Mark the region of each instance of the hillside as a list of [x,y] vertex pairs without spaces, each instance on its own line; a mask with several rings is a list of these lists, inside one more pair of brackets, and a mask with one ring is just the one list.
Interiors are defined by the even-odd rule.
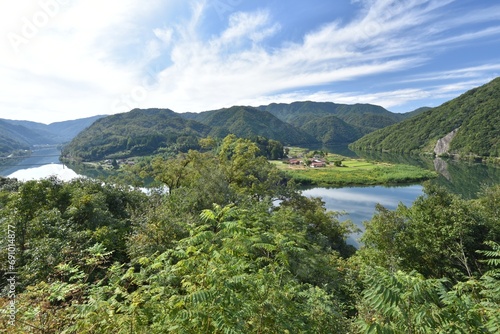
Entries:
[[63,157],[85,160],[97,160],[107,157],[123,157],[155,153],[159,148],[174,145],[181,148],[197,147],[198,138],[206,136],[210,132],[211,128],[196,121],[184,119],[174,112],[168,109],[135,109],[129,112],[118,114],[99,119],[88,128],[80,133],[64,148],[62,153]]
[[425,112],[433,108],[429,107],[421,107],[412,111],[400,114],[402,119],[402,120],[410,118]]
[[0,157],[9,155],[11,152],[22,149],[28,149],[30,145],[24,144],[22,143],[13,139],[10,136],[6,135],[7,131],[3,125],[1,121],[0,122]]
[[314,136],[317,141],[325,144],[340,143],[350,143],[362,137],[362,132],[357,128],[348,124],[336,116],[326,116],[310,120],[299,128],[302,130]]
[[377,129],[394,124],[405,118],[405,114],[395,114],[379,106],[367,104],[344,105],[327,102],[313,102],[307,101],[288,104],[272,104],[256,108],[247,106],[239,106],[197,113],[176,113],[167,109],[152,109],[144,110],[136,109],[131,112],[107,117],[97,121],[90,127],[79,135],[68,145],[63,153],[68,157],[86,160],[94,160],[150,154],[165,149],[181,150],[196,147],[198,139],[207,135],[218,138],[222,138],[231,133],[244,138],[263,137],[281,142],[286,145],[329,144],[341,144],[350,143]]
[[103,115],[99,115],[91,117],[66,121],[52,123],[47,126],[48,131],[52,133],[57,135],[55,139],[62,143],[69,142],[75,137],[82,131],[87,128],[100,118],[106,117]]
[[62,144],[70,141],[80,132],[92,124],[96,120],[105,116],[93,116],[93,117],[47,124],[40,123],[29,121],[18,120],[0,119],[0,156],[8,155],[13,152],[20,149],[26,150],[35,145],[49,145]]
[[16,150],[21,149],[29,149],[31,146],[39,144],[55,144],[50,138],[46,138],[42,133],[27,128],[21,125],[17,125],[11,124],[4,120],[0,120],[0,155],[7,155]]
[[[315,142],[314,137],[279,119],[268,112],[260,110],[255,108],[242,106],[234,106],[234,107],[200,113],[193,115],[188,114],[186,117],[194,119],[212,128],[210,135],[214,137],[222,138],[231,133],[239,137],[248,138],[256,136],[262,136],[270,139],[277,140],[285,144],[303,144]],[[183,113],[179,115],[185,117]]]
[[482,156],[500,156],[500,78],[496,78],[489,83],[471,90],[452,100],[447,102],[440,106],[426,111],[402,122],[374,132],[365,136],[352,144],[351,147],[356,149],[401,152],[433,153],[439,140],[449,135],[445,140],[440,142],[440,149],[436,153],[441,154],[446,153],[450,154]]
[[308,123],[304,116],[309,116],[311,120],[315,120],[321,116],[335,116],[342,120],[348,124],[355,127],[364,134],[368,133],[380,128],[397,123],[404,118],[401,114],[393,113],[377,105],[365,104],[355,104],[351,105],[328,102],[319,102],[306,101],[302,102],[294,102],[290,104],[279,103],[281,104],[274,103],[266,106],[259,106],[258,108],[269,112],[278,118],[284,121],[292,124],[296,124],[295,119],[300,116],[302,124]]

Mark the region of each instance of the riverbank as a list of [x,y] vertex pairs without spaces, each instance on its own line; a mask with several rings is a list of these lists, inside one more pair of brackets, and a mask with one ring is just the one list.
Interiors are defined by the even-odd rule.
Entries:
[[394,164],[368,161],[363,159],[355,159],[336,156],[338,155],[328,155],[320,160],[325,162],[324,166],[318,167],[311,167],[310,165],[298,164],[291,164],[286,161],[271,161],[275,166],[299,184],[304,185],[324,186],[325,187],[332,186],[336,187],[360,185],[392,185],[416,183],[438,177],[438,173],[414,166],[399,164]]

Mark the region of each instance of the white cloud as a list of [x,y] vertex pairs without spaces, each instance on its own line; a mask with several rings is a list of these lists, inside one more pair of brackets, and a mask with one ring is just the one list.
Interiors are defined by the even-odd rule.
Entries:
[[[177,16],[171,11],[187,2],[178,0],[141,2],[137,0],[40,0],[46,3],[60,1],[60,5],[43,25],[15,51],[7,37],[1,40],[0,68],[1,118],[26,118],[42,121],[49,121],[124,111],[137,107],[167,107],[180,112],[205,110],[238,104],[252,104],[309,99],[328,100],[343,103],[370,102],[389,107],[441,94],[450,94],[489,77],[498,67],[494,64],[408,77],[400,82],[407,86],[392,90],[365,91],[361,87],[355,91],[340,94],[322,87],[393,72],[407,71],[421,66],[432,60],[432,52],[481,38],[499,36],[500,30],[494,23],[500,15],[500,6],[475,10],[464,18],[448,17],[444,7],[455,1],[421,0],[391,1],[387,0],[355,1],[362,10],[349,22],[334,20],[306,33],[300,42],[276,41],[287,28],[270,9],[259,9],[252,12],[234,12],[228,16],[225,29],[205,31],[207,16],[210,11],[206,1],[190,1],[190,17]],[[38,1],[0,3],[1,34],[15,33],[23,37],[23,24],[44,11]],[[464,79],[453,88],[448,81],[442,88],[437,81],[443,79]],[[423,87],[414,86],[433,80],[437,82]],[[473,24],[489,22],[489,26],[477,27]],[[157,20],[164,14],[171,19]]]
[[156,37],[161,40],[164,44],[168,46],[171,44],[174,32],[172,28],[168,28],[164,29],[157,28],[153,30],[153,31]]

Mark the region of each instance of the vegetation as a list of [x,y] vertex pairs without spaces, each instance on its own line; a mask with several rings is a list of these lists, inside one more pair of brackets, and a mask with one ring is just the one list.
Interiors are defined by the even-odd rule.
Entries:
[[259,109],[268,111],[277,117],[288,122],[292,121],[295,117],[303,115],[329,116],[333,115],[338,117],[351,125],[362,126],[367,126],[375,128],[381,128],[376,124],[367,124],[363,120],[365,116],[377,115],[386,117],[393,120],[394,123],[399,121],[404,117],[399,114],[392,113],[380,106],[368,104],[356,104],[350,105],[342,104],[338,104],[330,102],[318,102],[307,101],[303,102],[296,102],[289,104],[282,104],[273,103],[267,106],[260,106]]
[[[400,205],[394,212],[379,206],[372,220],[367,222],[362,246],[358,251],[344,242],[352,230],[352,223],[339,221],[337,213],[326,211],[320,199],[303,197],[291,181],[284,182],[279,170],[262,155],[257,143],[229,135],[223,141],[203,140],[204,151],[192,151],[169,158],[158,157],[129,168],[133,172],[154,178],[163,186],[148,194],[131,188],[82,179],[65,183],[53,178],[22,183],[8,179],[0,179],[0,240],[4,243],[0,249],[1,275],[0,330],[11,333],[434,333],[497,333],[500,326],[499,308],[500,232],[500,186],[484,189],[477,200],[466,200],[431,185],[425,185],[425,194],[410,207]],[[14,319],[8,315],[13,306],[16,312]],[[16,283],[13,291],[9,281],[13,276]],[[10,274],[9,261],[18,275]]]
[[331,103],[298,102],[290,105],[272,105],[256,108],[240,106],[198,113],[183,113],[179,114],[167,109],[151,109],[145,110],[135,109],[129,112],[100,119],[77,136],[65,149],[63,153],[65,159],[87,161],[149,155],[165,152],[172,154],[200,148],[197,144],[198,140],[207,136],[221,139],[230,133],[239,137],[253,139],[263,137],[280,142],[286,145],[330,143],[349,143],[372,131],[399,121],[405,116],[392,113],[379,106],[367,105],[339,105]]
[[352,159],[333,155],[325,159],[329,162],[326,167],[314,168],[302,165],[297,166],[293,165],[285,164],[281,161],[274,161],[275,165],[289,177],[302,185],[335,186],[360,185],[372,185],[389,184],[412,183],[419,182],[433,178],[437,176],[435,172],[414,166],[406,165],[371,162],[361,159]]
[[130,112],[114,115],[100,119],[79,134],[63,149],[62,157],[67,159],[74,160],[94,161],[106,158],[110,159],[151,154],[160,152],[162,148],[170,149],[175,152],[198,148],[198,138],[206,136],[211,131],[209,127],[195,121],[185,120],[169,109],[135,109]]
[[21,126],[12,125],[6,122],[7,121],[0,120],[0,157],[9,155],[15,151],[20,150],[26,150],[30,148],[33,143],[40,143],[40,135],[37,134]]
[[485,85],[473,89],[454,99],[436,108],[431,109],[397,124],[375,131],[350,145],[354,148],[364,150],[373,150],[412,153],[432,153],[438,140],[454,130],[458,130],[451,142],[449,154],[464,156],[500,157],[500,102],[500,77]]
[[301,129],[306,132],[314,136],[317,141],[325,144],[334,143],[350,143],[362,137],[362,133],[357,128],[348,124],[335,116],[327,116],[311,120],[311,116],[305,115],[301,117],[294,118],[294,122],[299,122],[302,124]]
[[[239,137],[246,138],[252,138],[258,136],[267,138],[279,141],[285,144],[301,144],[313,142],[316,140],[306,133],[291,125],[278,119],[270,113],[251,107],[235,106],[230,108],[204,112],[192,115],[189,117],[213,128],[209,134],[213,137],[222,138],[229,134],[233,134]],[[180,114],[181,117],[185,114]]]
[[8,156],[16,151],[29,149],[29,146],[16,141],[2,134],[0,134],[0,157]]
[[27,150],[36,145],[42,145],[47,144],[51,145],[64,143],[69,141],[85,128],[92,124],[95,120],[103,116],[95,116],[93,117],[85,118],[72,121],[68,121],[53,123],[48,125],[40,123],[25,121],[6,120],[0,119],[0,156],[9,155],[18,149]]

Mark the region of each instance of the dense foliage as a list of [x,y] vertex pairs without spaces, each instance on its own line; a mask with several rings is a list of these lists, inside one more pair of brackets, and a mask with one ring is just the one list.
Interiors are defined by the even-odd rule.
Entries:
[[[497,333],[500,327],[500,279],[500,186],[484,189],[478,200],[465,200],[435,187],[426,186],[426,193],[411,207],[401,206],[393,212],[379,206],[373,219],[367,223],[363,247],[357,251],[345,242],[353,224],[339,221],[337,213],[327,211],[320,199],[303,197],[260,152],[258,145],[250,140],[229,136],[219,143],[208,138],[200,143],[204,151],[192,151],[167,159],[160,156],[146,164],[134,166],[130,171],[154,178],[164,186],[146,194],[140,190],[81,179],[65,183],[53,178],[22,183],[0,178],[0,239],[14,244],[0,249],[1,275],[0,330],[9,333],[434,333]],[[13,257],[17,274],[13,300],[6,266]],[[13,302],[16,313],[12,323],[9,315]]]
[[[356,104],[350,105],[327,102],[318,102],[306,101],[304,102],[296,102],[289,104],[278,104],[274,103],[267,106],[261,106],[260,109],[268,111],[282,120],[298,126],[300,126],[310,121],[316,121],[320,118],[327,116],[335,116],[347,123],[348,125],[353,127],[363,134],[365,134],[389,125],[395,124],[406,117],[402,114],[393,113],[379,106],[368,104]],[[296,123],[299,118],[301,123]],[[310,135],[316,136],[315,132]]]
[[207,126],[195,121],[182,119],[179,115],[168,109],[135,109],[130,112],[114,115],[100,119],[76,136],[63,150],[62,154],[63,158],[87,160],[97,160],[105,158],[136,156],[157,153],[161,148],[174,146],[176,150],[186,151],[192,148],[198,148],[198,138],[206,136],[211,129]]
[[314,136],[317,141],[325,144],[338,143],[350,143],[362,137],[361,131],[357,128],[348,124],[336,116],[327,116],[311,120],[310,116],[305,115],[294,119],[294,122],[303,124],[300,128],[304,131]]
[[353,148],[368,150],[377,150],[397,152],[417,152],[432,153],[438,139],[442,138],[454,130],[458,129],[457,133],[451,142],[450,154],[486,156],[500,157],[500,77],[485,85],[473,89],[454,99],[436,108],[431,109],[397,124],[376,131],[351,144]]
[[209,126],[212,128],[210,135],[214,137],[222,138],[229,134],[233,134],[239,137],[248,138],[259,136],[279,141],[286,145],[310,143],[316,141],[311,136],[295,127],[277,118],[270,113],[251,107],[235,106],[230,108],[204,112],[199,114],[192,115],[191,118]]

